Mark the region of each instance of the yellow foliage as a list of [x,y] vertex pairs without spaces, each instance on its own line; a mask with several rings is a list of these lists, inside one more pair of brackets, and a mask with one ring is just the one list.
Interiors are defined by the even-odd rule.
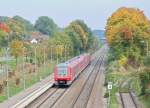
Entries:
[[123,55],[119,61],[118,59],[118,62],[120,66],[124,66],[127,62],[128,59],[124,56]]
[[[120,38],[122,38],[121,36],[122,32],[125,32],[124,36],[126,40],[126,36],[127,37],[128,37],[127,39],[132,39],[139,36],[140,37],[144,39],[146,39],[150,38],[150,23],[148,19],[143,13],[144,12],[138,9],[130,8],[126,8],[124,7],[117,10],[117,11],[113,13],[111,17],[108,19],[106,29],[106,35],[108,43],[111,45],[115,42],[113,41],[119,39],[118,36],[118,34]],[[137,34],[138,34],[140,35],[137,36]]]
[[10,48],[11,46],[11,54],[16,57],[21,56],[23,53],[23,42],[18,40],[14,40],[11,44]]

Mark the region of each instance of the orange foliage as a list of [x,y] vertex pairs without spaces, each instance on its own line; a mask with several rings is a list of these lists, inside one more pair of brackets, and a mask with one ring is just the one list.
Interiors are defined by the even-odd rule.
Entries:
[[5,32],[8,33],[10,32],[10,30],[8,26],[4,23],[0,22],[0,29]]
[[[109,19],[108,19],[106,27],[106,36],[107,40],[110,45],[114,45],[114,40],[116,40],[122,38],[128,40],[133,39],[134,41],[134,38],[139,37],[142,39],[150,39],[150,21],[148,19],[141,10],[133,8],[129,8],[123,7],[124,8],[119,8],[116,12],[115,11]],[[118,42],[121,40],[116,41]]]
[[132,33],[131,29],[130,31],[128,27],[124,27],[124,29],[123,27],[121,31],[123,35],[124,40],[125,39],[130,40],[133,38],[132,35],[133,37]]

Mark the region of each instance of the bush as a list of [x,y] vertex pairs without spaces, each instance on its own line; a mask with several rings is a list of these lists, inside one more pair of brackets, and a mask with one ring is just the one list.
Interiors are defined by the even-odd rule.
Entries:
[[2,82],[0,82],[0,93],[2,93],[4,89],[4,86]]
[[15,80],[16,82],[17,87],[20,83],[20,78],[18,77],[17,76]]
[[104,98],[108,98],[109,97],[109,93],[107,91],[104,95]]
[[7,80],[3,80],[3,84],[6,88],[7,84]]
[[127,57],[123,56],[119,59],[121,60],[118,60],[119,65],[121,66],[125,66],[127,62],[128,58],[127,60]]
[[143,61],[145,66],[150,66],[150,56],[146,56]]
[[144,68],[140,74],[139,76],[141,81],[141,87],[142,85],[141,90],[141,95],[144,95],[146,93],[146,89],[147,89],[150,83],[150,68]]

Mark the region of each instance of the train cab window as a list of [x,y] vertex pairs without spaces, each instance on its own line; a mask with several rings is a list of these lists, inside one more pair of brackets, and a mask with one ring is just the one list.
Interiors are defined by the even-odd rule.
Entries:
[[58,68],[58,76],[63,77],[68,75],[68,73],[67,68]]

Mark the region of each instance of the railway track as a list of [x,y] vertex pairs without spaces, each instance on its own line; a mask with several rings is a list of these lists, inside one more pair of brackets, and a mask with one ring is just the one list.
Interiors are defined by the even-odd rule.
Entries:
[[119,93],[120,97],[122,106],[122,108],[138,108],[138,107],[131,92],[127,93],[120,93],[122,92]]
[[[44,107],[49,108],[50,108],[54,106],[54,105],[61,96],[66,92],[67,88],[49,88],[47,91],[42,94],[42,95],[32,102],[27,106],[25,107],[28,108],[46,108]],[[87,70],[86,68],[85,72]]]
[[[102,51],[103,53],[96,62],[93,68],[88,72],[85,72],[87,73],[81,75],[82,78],[80,80],[80,78],[73,84],[75,85],[72,85],[70,89],[65,93],[63,97],[60,98],[62,99],[58,99],[60,100],[51,108],[61,108],[59,107],[64,108],[83,108],[87,107],[88,100],[90,99],[91,94],[93,90],[93,86],[96,84],[94,84],[96,80],[100,69],[103,62],[104,54],[105,56],[105,52],[104,50]],[[85,77],[87,78],[84,78]]]
[[[104,51],[102,50],[100,51],[99,51],[95,54],[92,57],[93,61],[91,63],[81,74],[78,79],[79,80],[74,81],[74,82],[70,87],[70,88],[60,88],[54,87],[56,88],[50,88],[42,94],[28,105],[27,104],[26,108],[57,108],[70,108],[70,105],[75,107],[78,104],[75,104],[82,95],[80,94],[87,94],[87,93],[85,93],[86,90],[85,89],[91,88],[88,90],[88,94],[90,96],[90,94],[92,90],[97,74],[98,71],[102,62],[102,58],[103,58],[101,54],[100,53]],[[74,99],[72,99],[73,101],[68,103],[68,101],[66,100],[64,100],[66,104],[66,106],[58,106],[64,103],[60,100],[67,96],[64,95],[68,94],[66,95],[70,94],[71,97],[71,93],[69,93],[70,89],[72,86],[80,84],[79,90],[71,91],[75,93],[72,93],[77,95],[75,97],[72,95]],[[61,104],[57,104],[60,102],[61,102]],[[84,93],[83,93],[83,89],[84,91]],[[85,101],[88,102],[88,100]],[[78,89],[77,87],[76,89]],[[89,97],[87,98],[89,99]]]
[[93,71],[90,76],[87,80],[80,93],[76,99],[72,107],[73,108],[86,108],[88,101],[91,95],[92,90],[97,76],[102,63],[103,63],[103,56],[102,56],[97,64],[97,65]]
[[[54,107],[59,99],[67,92],[67,88],[49,88],[48,90],[41,95],[27,106],[25,107],[28,108],[46,108],[44,107],[49,108]],[[95,66],[92,66],[92,72],[94,69],[96,65],[97,67],[97,64],[99,60],[94,60],[96,61],[90,64]],[[82,74],[86,74],[86,71],[91,70],[91,68],[90,70],[91,66],[89,66],[83,71],[79,77],[83,75]],[[99,55],[99,53],[94,55],[95,57]],[[78,81],[77,79],[74,83],[77,81]]]

